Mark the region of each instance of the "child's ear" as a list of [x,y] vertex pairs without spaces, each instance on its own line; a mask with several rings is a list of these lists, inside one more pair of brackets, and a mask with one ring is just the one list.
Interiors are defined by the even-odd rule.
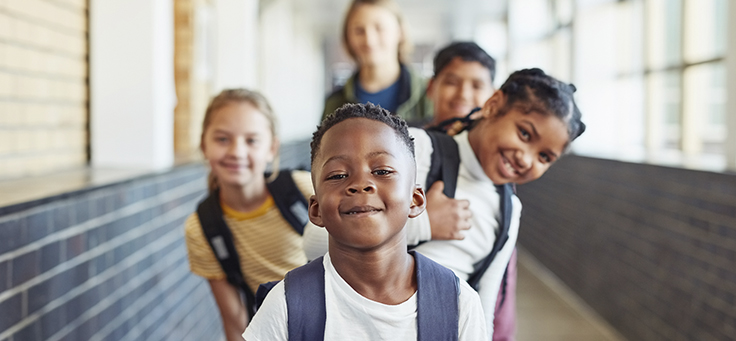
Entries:
[[496,90],[492,96],[488,99],[481,110],[482,118],[487,118],[494,117],[505,104],[506,98],[505,94],[500,90]]
[[426,95],[429,99],[430,98],[433,96],[434,87],[435,77],[431,77],[427,85]]
[[266,162],[273,162],[278,154],[279,149],[280,147],[280,143],[278,139],[277,138],[273,138],[272,143],[270,150],[271,156],[270,154]]
[[414,218],[418,216],[425,211],[426,205],[426,198],[425,194],[423,190],[420,185],[415,185],[412,198],[412,204],[410,207],[409,217]]
[[312,223],[317,226],[324,227],[319,208],[319,204],[317,200],[315,195],[312,195],[309,199],[309,206],[308,208],[309,218]]

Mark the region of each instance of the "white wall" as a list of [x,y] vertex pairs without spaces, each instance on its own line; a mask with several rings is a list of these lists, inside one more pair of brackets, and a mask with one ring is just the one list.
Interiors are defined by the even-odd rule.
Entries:
[[214,89],[216,94],[223,89],[240,87],[251,88],[257,87],[258,81],[258,11],[258,0],[214,0],[215,16],[215,60]]
[[174,88],[173,65],[173,0],[90,0],[90,84],[91,164],[96,167],[126,167],[160,169],[173,165],[173,111],[176,101]]
[[321,39],[308,18],[297,15],[292,0],[276,0],[261,10],[260,43],[260,61],[259,88],[268,99],[279,118],[280,127],[279,132],[282,142],[309,138],[319,122],[324,104],[324,72],[323,53],[321,47]]

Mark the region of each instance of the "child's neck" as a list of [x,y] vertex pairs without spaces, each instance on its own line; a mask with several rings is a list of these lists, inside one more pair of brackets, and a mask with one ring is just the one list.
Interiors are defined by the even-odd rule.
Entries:
[[331,262],[340,276],[357,292],[368,299],[384,304],[395,305],[407,301],[416,291],[417,287],[414,258],[406,250],[406,244],[402,238],[400,243],[391,246],[365,252],[339,246],[330,241],[329,250]]
[[359,81],[362,88],[369,93],[374,93],[387,88],[397,81],[400,75],[400,65],[397,61],[396,63],[386,63],[378,65],[365,65],[360,68]]
[[262,181],[257,180],[245,186],[220,186],[220,200],[226,205],[235,211],[244,212],[250,212],[260,207],[267,200],[269,193],[265,185],[265,179],[258,179]]

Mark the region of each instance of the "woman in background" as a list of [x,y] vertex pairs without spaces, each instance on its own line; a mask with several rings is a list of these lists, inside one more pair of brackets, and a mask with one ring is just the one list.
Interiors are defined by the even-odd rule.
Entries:
[[354,0],[346,13],[343,29],[343,43],[348,53],[357,64],[358,70],[346,83],[327,98],[322,118],[323,119],[345,103],[374,103],[401,117],[414,126],[428,122],[431,115],[431,109],[425,96],[426,82],[406,65],[412,48],[407,36],[404,19],[396,3],[391,0]]

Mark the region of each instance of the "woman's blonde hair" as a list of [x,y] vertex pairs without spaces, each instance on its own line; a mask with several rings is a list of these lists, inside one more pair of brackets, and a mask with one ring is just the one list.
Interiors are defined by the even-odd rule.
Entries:
[[[204,142],[206,131],[211,123],[216,112],[227,105],[234,103],[240,103],[244,102],[252,105],[261,113],[266,117],[270,124],[270,129],[272,136],[272,143],[276,143],[277,139],[278,123],[277,118],[268,102],[264,96],[258,92],[240,88],[235,89],[225,89],[212,99],[207,108],[203,120],[200,147],[204,147]],[[216,176],[210,171],[208,178],[208,188],[210,192],[214,191],[218,186]],[[267,180],[271,181],[278,175],[279,159],[277,154],[272,163],[272,176]]]
[[350,47],[348,40],[348,24],[351,18],[354,14],[359,6],[364,5],[370,5],[382,7],[394,14],[399,24],[402,37],[398,47],[398,54],[397,58],[400,63],[409,63],[411,54],[413,51],[413,44],[412,44],[407,31],[404,18],[398,5],[392,0],[354,0],[351,4],[346,13],[343,25],[342,39],[344,47],[353,60],[357,61],[357,57],[355,53]]

